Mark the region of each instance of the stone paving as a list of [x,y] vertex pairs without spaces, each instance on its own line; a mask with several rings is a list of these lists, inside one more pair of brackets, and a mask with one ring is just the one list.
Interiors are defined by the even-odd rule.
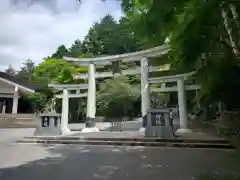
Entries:
[[[122,122],[121,127],[122,130],[125,131],[138,131],[142,126],[142,119],[140,118],[138,118],[132,121],[128,121]],[[98,122],[97,124],[96,122],[96,127],[101,131],[110,131],[112,126],[111,122]],[[79,131],[85,128],[85,123],[73,123],[68,125],[69,129],[73,130],[74,131]],[[179,127],[179,120],[176,120],[172,123],[177,127]]]
[[[145,138],[145,137],[144,133],[136,131],[129,131],[115,132],[107,131],[87,133],[83,133],[79,131],[80,132],[72,132],[71,136],[80,136],[84,138],[100,138],[98,139],[105,138],[141,138]],[[177,139],[185,139],[202,140],[218,140],[222,139],[222,138],[202,132],[194,132],[190,134],[180,137],[174,138]]]
[[[142,122],[141,118],[138,118],[138,119],[131,121],[122,122],[122,129],[125,131],[138,131],[142,126]],[[96,126],[100,131],[106,131],[110,130],[112,125],[111,122],[98,122],[97,121]],[[84,127],[85,129],[85,123],[73,123],[68,125],[69,129],[77,131],[82,130]]]
[[27,136],[33,136],[35,129],[35,128],[6,128],[4,129],[0,129],[0,144],[5,143],[14,142],[19,139],[21,139]]

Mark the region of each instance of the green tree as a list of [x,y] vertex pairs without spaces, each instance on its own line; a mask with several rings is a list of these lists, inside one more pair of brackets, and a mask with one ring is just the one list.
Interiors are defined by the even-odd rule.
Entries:
[[128,28],[129,23],[127,19],[123,17],[118,23],[111,15],[107,15],[102,19],[100,23],[95,23],[90,29],[88,33],[83,42],[83,52],[91,54],[95,56],[98,55],[111,55],[124,53],[136,51],[140,50],[141,46],[137,40],[134,36],[132,31]]
[[129,115],[134,108],[134,102],[137,101],[140,95],[140,91],[138,86],[130,85],[128,82],[128,78],[120,76],[121,77],[116,77],[113,79],[107,80],[103,83],[101,84],[99,94],[98,92],[97,102],[99,109],[106,117],[121,118],[126,116]]
[[[141,50],[142,46],[142,44],[135,38],[134,34],[129,27],[130,23],[128,19],[124,17],[119,20],[119,22],[118,22],[110,15],[106,15],[99,23],[95,23],[90,29],[86,37],[84,38],[82,46],[83,52],[92,55],[90,56],[112,55],[126,53]],[[110,70],[119,71],[119,68],[123,69],[125,65],[126,68],[127,67],[132,63],[125,63],[125,64],[113,62],[111,65],[108,65],[103,68],[106,70]]]
[[49,85],[47,84],[51,82],[56,83],[61,83],[63,84],[70,83],[74,82],[73,75],[77,72],[77,68],[72,64],[71,63],[64,60],[52,58],[48,58],[50,59],[46,59],[35,68],[33,75],[34,82],[41,83],[45,85]]
[[36,109],[34,109],[38,112],[43,112],[45,107],[46,107],[46,103],[47,105],[49,101],[49,98],[47,94],[47,93],[40,92],[36,92],[34,93],[29,96],[28,95],[28,100],[34,104]]
[[[52,100],[53,96],[59,93],[59,91],[52,89],[48,88],[48,83],[67,84],[81,83],[84,81],[75,80],[73,76],[80,70],[78,69],[82,70],[80,66],[80,68],[75,66],[71,63],[64,60],[52,58],[47,58],[49,59],[46,59],[41,63],[34,69],[33,77],[33,81],[37,83],[42,84],[43,88],[40,93],[35,94],[30,97],[31,100],[36,101],[38,110],[42,110],[44,105],[48,104]],[[71,118],[75,120],[77,119],[76,114],[77,109],[75,108],[75,110],[71,108],[70,109]],[[80,100],[71,100],[70,107],[74,107],[78,106]],[[58,103],[59,106],[62,103]]]
[[11,66],[13,65],[9,65],[9,66],[6,70],[5,68],[5,73],[9,74],[10,75],[14,76],[16,73],[15,69]]
[[60,45],[62,46],[59,46],[54,54],[53,53],[51,57],[54,58],[60,59],[64,57],[62,56],[68,56],[69,55],[69,51],[64,45]]
[[80,40],[75,40],[71,47],[70,47],[69,51],[69,55],[73,57],[79,57],[82,53],[82,44]]
[[239,45],[240,34],[238,14],[240,10],[239,5],[236,1],[224,0],[199,1],[197,0],[174,0],[170,1],[162,0],[145,1],[139,0],[134,1],[128,0],[122,0],[123,9],[131,21],[131,25],[135,29],[135,33],[148,40],[149,46],[160,45],[168,36],[171,49],[169,55],[173,65],[175,72],[183,72],[196,70],[198,82],[202,85],[201,92],[203,100],[210,102],[222,101],[227,103],[228,107],[234,108],[240,105],[239,103],[228,103],[235,98],[235,102],[240,101],[240,97],[235,90],[240,88],[239,83]]
[[35,67],[35,65],[33,61],[29,59],[27,61],[23,63],[21,67],[19,72],[17,73],[17,77],[18,77],[22,79],[24,79],[30,82],[32,82],[33,74]]

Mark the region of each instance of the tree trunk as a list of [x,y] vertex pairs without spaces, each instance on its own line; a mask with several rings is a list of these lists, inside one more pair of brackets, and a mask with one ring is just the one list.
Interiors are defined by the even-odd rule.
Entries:
[[229,7],[232,13],[233,18],[234,22],[236,25],[238,37],[238,47],[240,44],[240,29],[239,18],[236,8],[233,4],[229,4]]
[[223,5],[219,8],[221,9],[221,14],[222,16],[225,29],[227,31],[231,45],[233,52],[233,54],[237,57],[239,57],[239,53],[240,55],[237,45],[238,44],[234,41],[232,33],[232,30],[229,25],[229,22],[227,13],[224,8]]

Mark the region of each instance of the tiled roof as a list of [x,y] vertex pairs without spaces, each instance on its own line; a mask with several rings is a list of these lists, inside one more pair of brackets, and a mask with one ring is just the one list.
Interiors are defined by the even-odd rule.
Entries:
[[22,86],[32,90],[36,90],[40,89],[40,86],[36,84],[30,83],[24,80],[18,78],[9,74],[2,72],[0,72],[0,78],[7,80]]

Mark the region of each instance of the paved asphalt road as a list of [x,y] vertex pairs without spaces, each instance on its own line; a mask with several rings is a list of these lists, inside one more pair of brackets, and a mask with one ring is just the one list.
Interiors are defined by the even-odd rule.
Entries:
[[96,146],[59,145],[53,145],[27,144],[18,144],[14,143],[17,139],[21,139],[25,136],[31,136],[35,129],[0,129],[0,180],[17,180],[21,179],[26,180],[124,180],[130,180],[134,179],[141,180],[193,180],[198,174],[208,172],[222,172],[226,165],[223,165],[233,152],[231,151],[192,149],[154,148],[132,147],[118,147]]
[[48,146],[28,144],[14,144],[0,143],[0,180],[17,180],[21,179],[28,180],[109,180],[130,180],[134,179],[141,180],[194,180],[198,174],[205,172],[221,172],[223,168],[222,164],[226,159],[222,157],[227,157],[232,153],[231,151],[209,150],[157,148],[129,147],[83,146],[69,145],[48,145]]

